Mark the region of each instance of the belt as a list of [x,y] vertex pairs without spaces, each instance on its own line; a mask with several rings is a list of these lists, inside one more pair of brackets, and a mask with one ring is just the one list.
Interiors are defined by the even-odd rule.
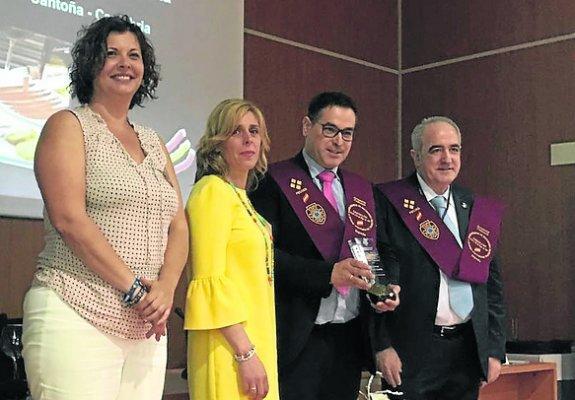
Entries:
[[333,327],[337,327],[348,326],[350,325],[359,323],[360,319],[357,316],[345,322],[328,322],[321,324],[314,323],[314,328],[319,329]]
[[433,333],[443,338],[451,338],[460,336],[471,326],[471,322],[469,321],[464,323],[455,325],[448,326],[444,326],[434,325]]

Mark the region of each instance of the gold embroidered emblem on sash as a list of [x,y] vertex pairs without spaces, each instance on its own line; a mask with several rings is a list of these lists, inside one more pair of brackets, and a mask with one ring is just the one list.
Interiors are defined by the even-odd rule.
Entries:
[[294,179],[296,178],[291,178],[290,183],[290,187],[297,190],[300,190],[302,186],[302,181],[300,180]]
[[479,225],[477,225],[476,229],[470,232],[467,237],[467,244],[472,254],[472,258],[479,262],[488,257],[489,257],[492,251],[492,246],[490,241],[488,237],[490,233],[490,231],[484,228]]
[[309,219],[314,223],[318,225],[323,225],[326,221],[326,212],[322,206],[314,202],[306,206],[306,214]]
[[302,181],[298,179],[294,178],[290,178],[290,182],[289,186],[295,191],[296,195],[300,196],[305,204],[308,200],[309,198],[309,194],[305,192],[307,192],[307,188],[304,186]]
[[438,227],[433,221],[426,219],[426,220],[422,222],[419,226],[420,231],[424,237],[425,237],[431,240],[438,240],[440,236],[440,232]]
[[367,203],[361,199],[354,197],[353,199],[353,203],[348,206],[347,211],[347,215],[350,222],[355,229],[354,229],[356,233],[362,236],[366,236],[366,232],[370,231],[374,225],[374,220],[372,216],[369,212],[366,207]]
[[415,205],[417,203],[413,200],[408,199],[404,199],[403,202],[403,207],[409,210],[409,215],[415,214],[415,217],[418,222],[420,221],[423,215],[422,214],[419,207]]

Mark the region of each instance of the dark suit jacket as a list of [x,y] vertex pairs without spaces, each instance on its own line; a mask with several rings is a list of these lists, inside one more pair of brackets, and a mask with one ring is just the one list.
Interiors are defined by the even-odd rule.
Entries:
[[[439,268],[405,226],[401,218],[384,194],[376,188],[375,195],[378,219],[378,240],[391,244],[398,263],[386,266],[399,275],[399,284],[401,288],[401,305],[392,313],[386,313],[384,326],[381,330],[386,346],[394,346],[403,363],[403,374],[415,374],[428,351],[437,309],[440,279]],[[498,264],[494,257],[490,265],[489,277],[486,284],[472,284],[474,307],[471,318],[477,344],[479,359],[483,373],[487,376],[488,357],[494,357],[503,360],[505,356],[505,312],[502,293],[502,284]],[[462,241],[467,233],[470,212],[473,206],[473,196],[470,191],[456,185],[451,185]],[[407,180],[412,184],[419,187],[416,175],[412,174]],[[466,202],[467,208],[461,207]]]
[[[250,196],[256,210],[268,220],[273,228],[275,255],[275,283],[278,350],[278,361],[280,370],[287,367],[302,351],[314,326],[322,297],[328,297],[332,289],[330,282],[334,262],[326,262],[317,249],[283,193],[273,178],[267,175]],[[366,366],[372,370],[373,362],[372,345],[377,349],[383,348],[381,344],[376,343],[383,336],[374,334],[375,327],[373,320],[381,317],[372,311],[364,296],[361,295],[360,315],[362,319],[362,328],[365,335],[361,338],[350,338],[350,340],[364,340],[364,354]],[[299,166],[309,174],[309,170],[300,152],[294,159]],[[373,341],[367,340],[369,330]]]

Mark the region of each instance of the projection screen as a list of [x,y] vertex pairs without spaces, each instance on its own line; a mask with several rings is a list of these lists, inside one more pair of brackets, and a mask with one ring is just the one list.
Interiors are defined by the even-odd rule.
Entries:
[[144,108],[135,107],[130,114],[130,120],[154,128],[166,143],[177,171],[184,199],[188,196],[195,175],[194,148],[203,131],[209,111],[222,99],[243,96],[243,0],[79,0],[75,1],[55,0],[0,0],[0,216],[41,218],[43,205],[33,172],[33,155],[43,123],[55,111],[77,105],[70,98],[68,87],[69,81],[67,68],[70,62],[70,50],[79,29],[104,16],[126,13],[150,38],[161,66],[162,80],[157,91],[158,99],[146,102]]

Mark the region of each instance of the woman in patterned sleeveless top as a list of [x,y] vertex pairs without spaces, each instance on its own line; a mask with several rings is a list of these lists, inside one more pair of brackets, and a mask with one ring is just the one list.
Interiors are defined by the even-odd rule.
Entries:
[[46,245],[38,259],[38,269],[24,303],[24,356],[30,389],[34,399],[161,399],[166,365],[166,324],[172,305],[174,292],[187,256],[187,227],[175,172],[165,147],[154,130],[131,123],[128,118],[128,111],[148,98],[153,98],[159,79],[153,48],[137,25],[131,23],[128,16],[101,18],[83,30],[72,51],[73,62],[70,71],[72,93],[83,106],[58,112],[46,121],[36,153],[35,172],[45,205]]

